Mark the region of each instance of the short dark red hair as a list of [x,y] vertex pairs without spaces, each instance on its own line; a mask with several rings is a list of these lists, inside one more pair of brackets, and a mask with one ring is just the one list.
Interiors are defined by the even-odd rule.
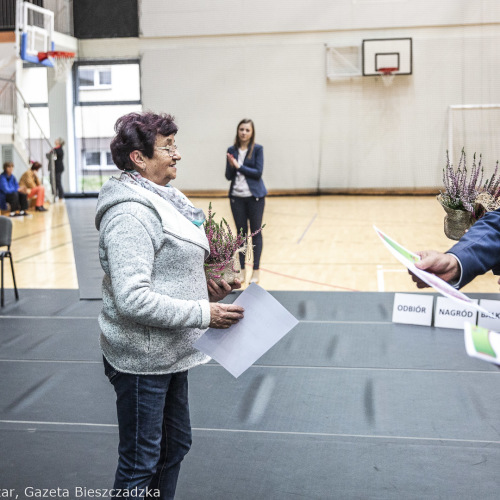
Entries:
[[138,150],[149,158],[153,157],[156,138],[158,134],[165,136],[177,133],[178,128],[174,121],[174,117],[168,114],[156,114],[152,112],[144,112],[142,113],[130,113],[119,118],[115,125],[115,136],[112,140],[110,146],[112,157],[115,164],[120,170],[130,170],[134,168],[134,164],[129,157],[132,151]]

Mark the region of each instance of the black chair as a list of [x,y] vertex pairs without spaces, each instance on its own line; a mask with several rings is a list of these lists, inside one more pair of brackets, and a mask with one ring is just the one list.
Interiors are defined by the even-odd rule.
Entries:
[[11,268],[16,300],[18,300],[19,296],[16,284],[14,270],[12,255],[10,249],[11,242],[12,236],[12,222],[9,218],[4,216],[0,216],[0,248],[6,246],[8,250],[0,250],[1,270],[1,307],[5,306],[4,305],[4,258],[8,257],[10,260]]

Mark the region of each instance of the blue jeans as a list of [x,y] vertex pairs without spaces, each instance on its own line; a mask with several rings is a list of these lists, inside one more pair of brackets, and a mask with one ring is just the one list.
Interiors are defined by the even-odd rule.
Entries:
[[[138,496],[130,498],[143,498],[145,490],[159,490],[161,500],[170,500],[174,498],[177,481],[181,463],[191,446],[191,430],[188,400],[188,371],[163,375],[134,375],[117,371],[104,359],[105,373],[114,387],[117,398],[116,402],[119,428],[119,459],[115,478],[114,489],[131,490]],[[153,492],[149,495],[154,497]]]

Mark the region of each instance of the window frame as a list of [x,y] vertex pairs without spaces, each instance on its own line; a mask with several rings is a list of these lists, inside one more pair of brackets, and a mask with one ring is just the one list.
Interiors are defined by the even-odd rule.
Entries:
[[[108,164],[108,154],[111,155],[110,150],[82,150],[82,171],[96,171],[94,172],[103,171],[109,171],[114,170],[117,168],[114,163]],[[100,164],[87,164],[87,154],[99,154]]]
[[[84,66],[83,65],[78,67],[77,71],[78,89],[79,91],[98,90],[111,90],[113,87],[112,71],[111,66],[106,65]],[[79,73],[80,69],[89,71],[93,71],[93,77],[94,85],[81,85]],[[104,71],[109,71],[111,83],[109,84],[100,84],[100,73]]]

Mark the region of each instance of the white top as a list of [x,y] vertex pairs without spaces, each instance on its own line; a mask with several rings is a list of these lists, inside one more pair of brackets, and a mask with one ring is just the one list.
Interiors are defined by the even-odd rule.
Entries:
[[[238,170],[237,170],[235,179],[231,193],[232,196],[239,197],[251,197],[252,195],[250,190],[245,176]],[[246,157],[247,149],[238,149],[238,163],[240,167],[243,165],[245,157]]]

